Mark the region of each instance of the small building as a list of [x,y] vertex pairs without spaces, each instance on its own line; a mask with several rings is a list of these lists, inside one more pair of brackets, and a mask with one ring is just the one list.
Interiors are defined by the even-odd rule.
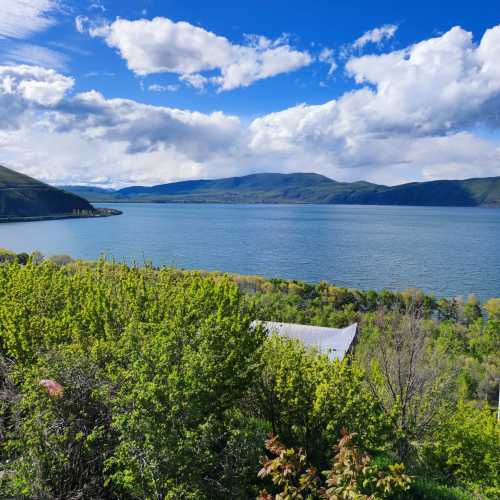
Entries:
[[349,353],[353,346],[357,332],[357,323],[341,329],[307,325],[275,322],[262,321],[258,323],[263,325],[270,334],[276,334],[283,337],[300,340],[308,347],[313,347],[322,353],[327,355],[332,359],[337,359],[342,360],[345,355]]

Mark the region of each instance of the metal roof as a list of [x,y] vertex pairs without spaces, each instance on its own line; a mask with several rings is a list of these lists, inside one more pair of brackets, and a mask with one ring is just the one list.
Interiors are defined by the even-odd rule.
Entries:
[[301,340],[306,346],[317,348],[321,353],[326,354],[332,359],[337,359],[341,360],[349,351],[355,338],[357,331],[357,323],[351,325],[345,328],[340,329],[297,324],[259,321],[269,332],[284,337]]

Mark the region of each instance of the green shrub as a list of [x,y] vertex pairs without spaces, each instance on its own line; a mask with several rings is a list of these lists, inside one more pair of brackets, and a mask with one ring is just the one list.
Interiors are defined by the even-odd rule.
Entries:
[[264,490],[260,492],[259,500],[303,499],[332,500],[352,499],[363,500],[376,500],[393,497],[409,490],[412,479],[405,472],[404,464],[391,464],[386,467],[377,466],[368,453],[362,451],[356,443],[356,434],[350,434],[344,429],[335,450],[329,469],[322,473],[323,478],[319,476],[316,469],[308,462],[307,455],[302,449],[287,448],[272,435],[266,442],[266,448],[273,457],[264,459],[259,474],[261,478],[270,478],[273,484],[271,488],[275,494],[271,494]]
[[386,428],[381,409],[364,385],[363,373],[359,367],[346,361],[332,361],[325,355],[319,355],[316,351],[306,348],[298,341],[272,336],[264,345],[260,371],[260,378],[256,384],[252,385],[250,399],[254,404],[253,411],[269,422],[274,433],[290,446],[304,448],[313,464],[324,468],[330,459],[330,453],[337,440],[341,429],[349,425],[353,432],[358,432],[361,444],[368,449],[376,448],[383,444],[387,437],[385,433]]
[[[236,409],[241,396],[255,379],[257,363],[262,333],[252,330],[250,318],[240,312],[237,289],[226,280],[218,282],[193,278],[187,286],[177,290],[175,297],[171,297],[170,313],[160,324],[142,324],[140,331],[129,331],[124,339],[135,348],[129,354],[131,377],[129,373],[123,373],[124,383],[115,400],[115,417],[112,425],[121,438],[115,454],[109,461],[112,482],[134,498],[155,497],[159,494],[166,498],[175,498],[185,495],[217,498],[221,495],[219,462],[220,454],[225,452],[232,437],[230,414]],[[147,341],[137,345],[137,333]]]
[[[357,434],[358,447],[374,456],[369,466],[384,470],[395,461],[393,451],[415,451],[405,465],[421,478],[402,498],[464,498],[498,498],[498,429],[493,412],[477,409],[487,401],[497,404],[500,325],[494,300],[486,305],[487,319],[476,301],[436,300],[419,292],[360,292],[323,283],[315,284],[163,269],[131,267],[110,262],[54,261],[1,251],[6,258],[0,267],[0,498],[188,498],[199,499],[255,498],[261,488],[255,474],[266,432],[275,431],[294,451],[303,448],[311,465],[321,471],[332,465],[332,452],[342,426]],[[295,341],[266,336],[251,324],[254,318],[338,326],[362,319],[354,358],[336,363]],[[451,411],[459,398],[473,400]]]
[[[111,428],[111,411],[108,394],[108,382],[96,365],[76,349],[62,349],[41,357],[34,366],[20,370],[12,376],[22,381],[20,397],[12,401],[12,411],[17,417],[9,433],[10,440],[8,444],[9,460],[3,471],[9,480],[7,490],[16,498],[105,498],[110,493],[105,484],[104,463],[112,452],[117,438]],[[48,379],[62,385],[63,392],[51,395],[39,382]]]
[[9,250],[2,248],[0,248],[0,263],[7,262],[12,262],[16,260],[16,254],[13,252]]
[[[0,350],[15,363],[9,381],[18,396],[2,403],[2,414],[15,415],[16,425],[9,425],[5,462],[10,465],[2,471],[3,491],[17,498],[101,498],[112,494],[121,498],[217,498],[256,492],[254,470],[268,426],[260,421],[239,412],[240,400],[256,377],[263,332],[251,326],[252,317],[240,306],[240,292],[228,279],[166,270],[139,269],[103,262],[93,265],[75,263],[70,267],[60,267],[51,262],[30,263],[25,266],[13,263],[0,267]],[[64,388],[62,397],[51,397],[38,382],[51,378]]]
[[461,488],[448,486],[424,479],[417,479],[412,485],[410,491],[408,492],[408,496],[416,500],[471,500],[471,493]]
[[441,424],[436,427],[425,446],[424,453],[428,465],[432,470],[440,472],[448,482],[462,484],[473,490],[478,489],[484,494],[496,499],[500,494],[500,479],[498,473],[500,469],[500,427],[497,421],[496,412],[486,407],[479,409],[475,403],[458,403],[455,410],[446,416],[442,416]]

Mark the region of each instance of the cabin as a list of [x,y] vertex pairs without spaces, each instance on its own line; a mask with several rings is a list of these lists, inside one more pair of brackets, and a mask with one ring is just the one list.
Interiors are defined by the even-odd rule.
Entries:
[[335,359],[342,360],[351,350],[354,344],[357,332],[357,323],[341,329],[307,325],[286,323],[263,321],[258,321],[269,333],[292,339],[297,339],[304,343],[307,347],[314,347],[320,352],[328,355],[330,359]]

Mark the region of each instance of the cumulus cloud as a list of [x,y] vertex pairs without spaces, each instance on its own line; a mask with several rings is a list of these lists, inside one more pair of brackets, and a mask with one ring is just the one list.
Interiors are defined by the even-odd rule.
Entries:
[[[477,129],[498,130],[500,125],[500,25],[486,31],[477,45],[470,34],[457,26],[443,35],[391,53],[351,58],[347,64],[347,73],[359,86],[335,100],[316,105],[303,104],[258,117],[247,126],[236,117],[219,112],[205,113],[142,104],[128,99],[107,99],[97,91],[72,94],[73,80],[52,71],[24,66],[0,67],[0,145],[0,162],[9,162],[34,175],[36,165],[54,165],[52,171],[38,177],[59,182],[113,182],[117,184],[154,183],[193,177],[217,177],[261,171],[295,171],[312,170],[340,180],[368,180],[390,184],[418,179],[459,178],[500,174],[500,141],[490,134],[478,134]],[[52,155],[50,163],[45,161],[48,151]]]
[[[407,172],[412,168],[427,176],[433,176],[439,171],[435,158],[431,160],[432,153],[439,145],[455,143],[465,129],[481,124],[490,127],[499,128],[500,96],[499,62],[500,38],[500,26],[487,30],[478,46],[473,43],[471,34],[457,27],[439,37],[416,44],[405,50],[385,54],[353,58],[347,64],[348,74],[363,86],[358,90],[346,93],[340,98],[321,105],[309,106],[304,104],[256,119],[250,126],[252,138],[250,145],[254,150],[295,154],[305,151],[311,156],[320,151],[326,162],[348,168],[379,168],[390,163]],[[499,173],[499,152],[496,146],[486,155],[479,155],[491,172]],[[470,175],[473,164],[477,169],[477,162],[471,163],[469,154],[465,160],[464,150],[460,148],[462,163],[455,158],[453,172],[460,164]],[[413,150],[412,143],[427,148],[421,155],[410,155],[408,151]],[[472,151],[487,149],[481,141],[471,141]],[[439,154],[439,165],[450,165]],[[442,173],[447,176],[450,172],[447,166]],[[421,159],[428,154],[427,162]]]
[[347,64],[347,70],[357,83],[374,85],[376,89],[365,103],[363,98],[359,103],[367,119],[366,127],[398,131],[411,130],[416,133],[425,134],[445,133],[451,130],[472,125],[476,123],[491,120],[491,112],[500,94],[500,25],[486,31],[479,45],[475,47],[471,33],[456,26],[443,35],[414,45],[405,50],[378,56],[367,56],[351,59]]
[[206,72],[215,72],[216,76],[210,77],[210,81],[223,91],[247,86],[258,80],[293,71],[310,64],[313,60],[309,53],[294,50],[284,38],[273,41],[263,37],[250,36],[246,45],[234,44],[224,37],[185,22],[174,22],[167,18],[157,17],[151,20],[142,19],[134,21],[119,19],[108,25],[97,25],[87,18],[81,16],[75,19],[77,29],[81,32],[87,32],[94,37],[103,37],[110,47],[116,48],[131,70],[140,76],[156,73],[174,73],[180,75],[183,80],[198,87],[202,86],[200,77],[205,78],[201,73]]
[[238,134],[240,130],[240,122],[237,117],[229,116],[221,112],[215,112],[208,114],[171,108],[143,104],[127,99],[105,99],[97,90],[78,94],[64,102],[63,106],[58,106],[58,115],[52,116],[52,124],[56,132],[79,130],[89,139],[98,138],[126,143],[128,153],[150,151],[166,147],[171,147],[184,152],[197,161],[207,160],[212,156],[227,150],[229,154],[233,148],[238,147]]
[[500,93],[500,66],[498,62],[500,46],[500,25],[486,31],[478,47],[474,45],[471,34],[458,27],[452,29],[440,37],[424,41],[403,50],[381,55],[372,55],[349,59],[346,66],[349,75],[362,86],[359,90],[348,92],[340,98],[321,105],[310,106],[302,105],[255,120],[252,126],[256,131],[255,140],[272,145],[275,139],[281,143],[285,138],[292,138],[294,142],[338,138],[347,141],[351,135],[367,135],[384,137],[388,135],[407,134],[412,136],[441,135],[479,123],[492,121],[492,106],[495,102],[498,110]]
[[37,32],[42,31],[53,25],[55,21],[54,15],[60,10],[61,6],[59,0],[2,0],[1,4],[0,27],[0,37],[23,39]]
[[[75,81],[52,70],[27,66],[0,66],[0,128],[0,144],[0,160],[33,174],[40,165],[58,165],[69,170],[64,174],[57,170],[61,182],[67,182],[80,175],[83,181],[92,181],[98,172],[114,172],[116,183],[134,180],[134,182],[155,179],[155,171],[177,171],[179,176],[201,171],[217,157],[234,157],[236,151],[241,145],[241,125],[238,118],[219,112],[207,114],[158,106],[152,106],[125,99],[106,99],[98,91],[70,94]],[[50,177],[46,172],[41,178],[51,181],[56,171],[51,171]],[[49,151],[53,155],[48,162],[43,162]],[[156,161],[155,167],[149,172],[146,167]],[[125,164],[126,170],[120,171]]]
[[359,50],[369,43],[380,44],[383,40],[387,40],[392,38],[395,34],[398,28],[398,25],[392,24],[387,24],[380,27],[367,31],[361,36],[352,44],[352,48]]
[[74,79],[64,76],[51,69],[24,65],[18,66],[0,66],[0,98],[4,104],[11,103],[20,99],[27,105],[34,104],[44,107],[51,107],[57,105],[74,85]]

